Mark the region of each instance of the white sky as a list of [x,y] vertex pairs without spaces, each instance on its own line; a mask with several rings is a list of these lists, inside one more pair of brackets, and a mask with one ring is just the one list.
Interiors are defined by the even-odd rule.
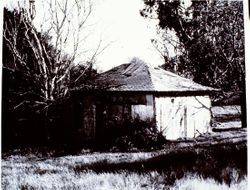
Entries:
[[[159,65],[165,62],[157,50],[153,46],[150,41],[156,34],[156,30],[155,26],[157,22],[152,23],[149,19],[145,19],[138,13],[143,7],[143,0],[93,0],[94,9],[87,22],[91,25],[90,35],[83,49],[95,50],[101,39],[103,46],[110,43],[110,45],[101,54],[97,56],[96,67],[100,70],[107,70],[113,67],[129,61],[132,57],[137,57],[153,65]],[[36,26],[40,26],[39,22],[42,22],[46,15],[46,8],[42,7],[42,0],[35,0],[36,10],[36,15],[34,22]],[[86,53],[76,60],[77,62],[83,61],[86,57]],[[9,6],[14,6],[15,2],[11,0],[5,3]],[[89,56],[91,56],[93,52],[89,51]],[[25,1],[25,0],[20,0],[20,2]],[[28,5],[28,0],[26,2]]]
[[97,61],[102,68],[107,69],[111,67],[128,61],[135,56],[140,58],[147,62],[157,65],[164,63],[163,59],[157,51],[152,45],[150,41],[156,34],[156,30],[153,23],[150,24],[149,21],[140,16],[139,11],[143,8],[143,4],[142,0],[100,0],[100,4],[97,6],[95,18],[100,19],[100,23],[99,29],[107,43],[112,42],[111,46],[104,52],[99,57]]

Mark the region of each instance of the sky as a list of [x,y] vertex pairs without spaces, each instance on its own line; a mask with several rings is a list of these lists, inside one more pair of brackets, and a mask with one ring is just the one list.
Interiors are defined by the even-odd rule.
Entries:
[[[84,62],[86,57],[91,57],[100,42],[102,47],[108,46],[104,51],[97,56],[96,60],[96,68],[101,71],[104,71],[121,64],[129,62],[133,57],[137,57],[152,65],[160,65],[164,63],[164,59],[151,43],[151,39],[156,36],[156,30],[157,20],[153,21],[142,17],[139,12],[143,7],[144,5],[142,0],[93,0],[93,10],[88,20],[89,29],[88,27],[87,29],[90,35],[88,36],[86,41],[81,48],[89,51],[76,58],[76,62]],[[36,16],[33,22],[34,22],[38,29],[48,14],[47,9],[44,5],[41,0],[35,0],[36,12]],[[16,1],[6,1],[6,6],[11,7],[15,6]],[[65,47],[66,52],[71,52],[67,50],[71,47],[71,43]],[[28,5],[28,0],[21,0],[18,2],[24,2]],[[83,37],[86,34],[82,34]]]
[[113,66],[118,65],[122,63],[127,62],[133,57],[137,57],[151,64],[156,65],[162,64],[165,62],[161,56],[153,46],[150,40],[155,37],[156,33],[155,23],[153,23],[139,15],[139,11],[143,8],[143,2],[140,0],[102,0],[97,8],[96,13],[96,18],[101,20],[101,24],[100,28],[103,33],[104,38],[111,42],[111,44],[102,54],[97,61],[104,68],[109,68]]

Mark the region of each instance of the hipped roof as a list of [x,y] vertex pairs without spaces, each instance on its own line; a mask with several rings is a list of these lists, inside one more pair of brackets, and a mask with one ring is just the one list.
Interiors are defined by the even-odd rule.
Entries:
[[201,85],[190,80],[165,70],[158,67],[153,67],[146,64],[140,61],[134,61],[134,62],[123,64],[101,74],[97,77],[96,81],[107,91],[123,91],[130,92],[134,91],[139,92],[197,92],[205,92],[214,91],[215,89],[205,86]]

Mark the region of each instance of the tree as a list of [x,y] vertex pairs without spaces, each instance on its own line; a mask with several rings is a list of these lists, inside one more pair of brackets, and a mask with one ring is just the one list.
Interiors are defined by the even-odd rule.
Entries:
[[[218,0],[206,1],[191,1],[191,6],[186,7],[183,0],[173,1],[144,0],[145,6],[141,13],[142,16],[149,18],[156,16],[159,21],[159,31],[162,35],[163,43],[169,43],[173,45],[177,51],[177,54],[173,59],[163,55],[165,60],[164,68],[189,76],[195,81],[207,85],[222,89],[222,95],[223,99],[228,99],[236,94],[240,94],[243,116],[245,112],[245,75],[244,48],[243,5],[243,1],[222,1]],[[155,46],[159,49],[160,45],[157,40],[153,40]],[[174,33],[174,37],[169,38],[170,33]],[[164,45],[162,49],[164,50]]]
[[[64,4],[60,4],[56,1],[51,0],[50,3],[54,3],[54,6],[61,10],[61,14],[55,12],[52,4],[51,5],[51,24],[46,31],[39,31],[34,27],[31,17],[25,8],[14,9],[13,12],[4,7],[3,45],[3,120],[3,133],[7,132],[11,137],[5,137],[9,140],[13,137],[27,133],[26,137],[38,136],[31,133],[40,129],[46,138],[49,138],[48,129],[53,122],[55,114],[59,115],[60,113],[54,113],[50,110],[57,105],[61,105],[69,96],[69,89],[73,79],[70,75],[75,66],[74,60],[79,55],[78,46],[82,41],[80,34],[84,24],[91,13],[90,2],[83,7],[84,1],[76,1],[69,6],[69,1],[63,1]],[[94,59],[100,49],[99,45],[97,50],[85,66],[85,70],[81,70],[81,76],[85,75],[85,71],[91,72]],[[72,27],[69,7],[73,7],[77,9],[77,20]],[[74,42],[72,54],[68,54],[63,50],[68,44],[69,40]],[[71,31],[72,36],[67,35]]]

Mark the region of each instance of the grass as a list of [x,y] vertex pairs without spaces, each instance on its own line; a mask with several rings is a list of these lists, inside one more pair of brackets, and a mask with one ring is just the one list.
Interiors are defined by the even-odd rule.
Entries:
[[232,190],[245,190],[247,186],[247,182],[246,178],[238,182],[234,182],[229,186],[224,183],[219,183],[213,179],[209,178],[205,179],[193,174],[189,174],[179,180],[176,181],[175,184],[171,185],[166,184],[165,180],[166,176],[162,173],[157,172],[153,171],[146,173],[140,174],[133,172],[124,171],[118,172],[110,172],[96,173],[92,171],[88,171],[78,174],[70,171],[66,171],[57,173],[51,173],[49,170],[44,173],[25,173],[21,176],[16,173],[12,176],[8,176],[3,183],[2,186],[3,189],[76,189],[99,190],[118,190],[124,189],[131,190],[144,189],[151,190],[155,189],[162,190],[160,189],[187,190],[193,190],[197,189],[210,190],[221,190],[225,189]]
[[12,154],[4,155],[2,162],[2,189],[94,189],[150,189],[177,189],[181,190],[210,189],[220,190],[227,189],[246,189],[247,185],[246,172],[246,145],[237,145],[233,146],[225,146],[196,149],[191,146],[180,151],[165,152],[112,153],[84,153],[77,155],[70,155],[58,157],[45,157],[33,154],[19,155],[21,154]]
[[3,187],[5,189],[66,189],[110,189],[141,189],[143,186],[147,189],[159,189],[161,184],[152,179],[155,178],[160,177],[158,173],[154,172],[147,174],[143,175],[135,173],[122,172],[118,173],[105,173],[97,174],[91,171],[88,171],[77,175],[73,172],[64,172],[64,174],[55,174],[51,173],[39,174],[35,174],[31,175],[27,174],[23,175],[22,178],[16,178],[8,180],[9,183],[5,183]]
[[227,184],[223,183],[219,183],[213,179],[211,178],[209,178],[205,179],[195,175],[189,175],[177,181],[176,181],[175,185],[170,188],[173,190],[215,190],[246,190],[247,188],[247,181],[246,177],[240,181],[238,182],[233,182],[230,186]]

